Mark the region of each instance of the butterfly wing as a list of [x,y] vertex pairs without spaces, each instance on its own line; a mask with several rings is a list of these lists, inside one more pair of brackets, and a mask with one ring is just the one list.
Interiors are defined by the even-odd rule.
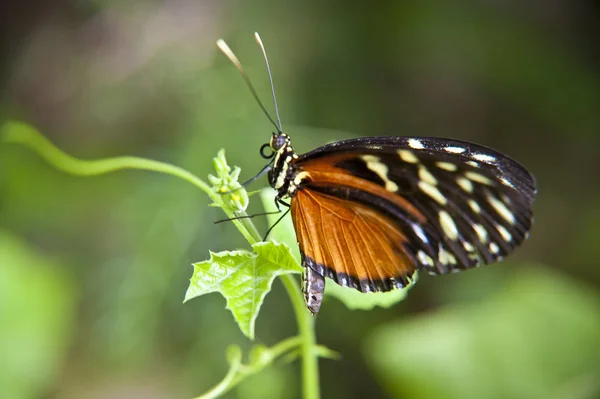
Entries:
[[335,196],[314,190],[300,190],[291,202],[291,213],[303,257],[303,262],[323,276],[327,276],[342,285],[351,287],[364,292],[375,291],[385,291],[406,286],[415,270],[415,266],[401,245],[406,242],[406,237],[391,218],[368,206],[355,201],[341,199]]
[[364,204],[311,189],[302,189],[294,196],[291,203],[291,212],[302,257],[302,263],[306,268],[303,290],[308,308],[313,314],[319,311],[325,286],[325,276],[330,278],[340,285],[347,286],[363,292],[380,291],[388,291],[394,288],[402,288],[412,281],[416,265],[403,248],[406,238],[393,219]]
[[500,153],[485,147],[461,141],[435,138],[375,137],[348,140],[326,145],[299,157],[294,164],[298,173],[304,172],[302,183],[292,201],[292,210],[297,237],[307,266],[322,276],[329,276],[339,284],[363,291],[386,291],[406,282],[416,268],[432,274],[443,274],[497,261],[512,251],[527,237],[532,221],[532,206],[536,191],[534,179],[519,163]]

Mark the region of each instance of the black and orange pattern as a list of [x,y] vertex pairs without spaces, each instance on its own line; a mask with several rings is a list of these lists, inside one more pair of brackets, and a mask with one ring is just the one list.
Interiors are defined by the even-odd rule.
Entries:
[[446,274],[498,261],[511,252],[527,237],[532,221],[532,207],[536,192],[535,179],[517,162],[494,150],[467,142],[439,138],[377,137],[348,140],[326,145],[299,157],[292,148],[289,137],[283,133],[274,133],[271,142],[273,165],[269,175],[270,184],[278,191],[277,200],[291,198],[291,213],[305,268],[310,269],[313,282],[322,279],[320,284],[305,284],[306,298],[310,310],[316,314],[321,302],[311,299],[323,297],[306,288],[312,286],[325,287],[324,278],[328,277],[337,283],[363,292],[384,291],[404,287],[412,281],[415,271],[422,270],[432,274]]

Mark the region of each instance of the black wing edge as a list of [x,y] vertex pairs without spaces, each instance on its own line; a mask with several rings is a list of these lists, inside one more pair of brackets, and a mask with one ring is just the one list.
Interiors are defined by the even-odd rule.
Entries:
[[[489,168],[496,169],[497,175],[502,176],[515,183],[515,189],[522,193],[531,205],[538,191],[535,178],[521,163],[498,151],[486,146],[466,141],[445,138],[409,136],[379,136],[348,139],[327,144],[299,156],[295,163],[301,167],[301,163],[337,153],[373,153],[382,152],[387,153],[403,149],[413,151],[417,154],[426,153],[431,155],[458,156],[467,161],[474,161],[485,165]],[[459,153],[448,152],[445,148],[460,148],[465,150]],[[481,155],[492,157],[494,161],[479,157]]]

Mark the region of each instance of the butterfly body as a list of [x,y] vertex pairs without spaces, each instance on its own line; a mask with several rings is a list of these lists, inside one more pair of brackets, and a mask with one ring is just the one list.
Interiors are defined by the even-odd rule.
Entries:
[[365,292],[387,291],[404,287],[414,280],[416,271],[421,270],[431,274],[446,274],[501,260],[525,239],[531,226],[533,201],[536,193],[535,181],[526,169],[510,158],[489,148],[464,141],[424,137],[371,137],[346,140],[325,145],[300,156],[293,150],[289,136],[283,133],[274,133],[268,146],[273,150],[273,164],[269,174],[269,183],[277,191],[276,200],[290,199],[292,217],[305,270],[303,289],[308,308],[313,314],[319,311],[327,277],[339,284]]

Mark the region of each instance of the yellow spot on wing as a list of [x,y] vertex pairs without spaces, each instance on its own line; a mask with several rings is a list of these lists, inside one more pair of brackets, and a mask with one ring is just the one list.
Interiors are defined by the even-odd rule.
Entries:
[[485,176],[482,175],[478,173],[470,171],[466,172],[465,173],[465,177],[472,181],[488,185],[491,185],[491,180]]
[[488,236],[488,234],[484,227],[480,224],[474,224],[473,227],[475,231],[478,236],[481,243],[483,243],[487,242]]
[[437,161],[436,166],[447,171],[453,172],[457,170],[457,166],[455,164],[447,162],[438,162]]
[[508,230],[503,226],[501,225],[497,225],[499,226],[496,226],[503,239],[507,242],[509,242],[512,240],[512,236]]
[[456,179],[457,184],[465,191],[469,193],[472,193],[473,191],[473,186],[470,180],[467,179],[463,177],[460,177]]
[[297,186],[301,184],[303,180],[308,179],[310,179],[310,175],[308,172],[304,171],[302,171],[295,176],[293,183],[296,187]]
[[399,188],[396,183],[389,179],[388,174],[388,166],[382,163],[378,157],[371,155],[365,155],[361,157],[366,164],[367,168],[375,173],[384,181],[386,190],[393,192],[397,192]]
[[489,249],[492,254],[496,254],[499,253],[500,248],[499,247],[496,243],[492,242],[489,245]]
[[439,221],[442,228],[446,236],[452,240],[458,239],[458,231],[457,227],[452,218],[446,211],[442,210],[439,213]]
[[453,254],[440,247],[438,255],[438,259],[440,263],[444,265],[449,264],[456,264],[456,259]]
[[420,164],[418,173],[420,179],[432,185],[437,185],[437,179],[429,172],[425,166],[421,165]]
[[418,159],[411,151],[407,150],[398,150],[398,153],[400,157],[404,162],[411,163],[419,163]]
[[436,201],[437,202],[442,205],[446,205],[447,201],[447,200],[443,194],[434,186],[422,180],[421,179],[418,183],[418,187],[426,194]]
[[496,198],[490,194],[488,194],[487,199],[490,204],[497,211],[500,216],[511,224],[515,224],[516,220],[514,215],[507,207],[504,203]]
[[479,214],[481,211],[481,209],[479,205],[476,201],[471,199],[471,200],[468,201],[468,203],[470,207],[473,211],[474,213]]
[[417,256],[421,263],[427,266],[432,266],[435,264],[434,263],[433,259],[424,252],[425,251],[420,250]]

